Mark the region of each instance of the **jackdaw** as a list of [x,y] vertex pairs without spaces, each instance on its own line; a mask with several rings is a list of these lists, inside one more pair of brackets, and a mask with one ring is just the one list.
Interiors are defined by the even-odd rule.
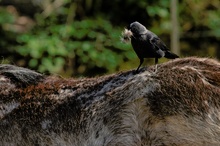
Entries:
[[121,34],[123,35],[122,41],[127,42],[131,40],[131,43],[133,48],[140,60],[140,63],[136,71],[137,73],[144,60],[144,58],[155,58],[155,64],[159,63],[158,62],[158,59],[162,57],[165,57],[169,59],[174,59],[180,57],[170,51],[162,40],[155,34],[147,29],[145,29],[147,28],[138,22],[136,21],[132,23],[124,30],[125,31]]

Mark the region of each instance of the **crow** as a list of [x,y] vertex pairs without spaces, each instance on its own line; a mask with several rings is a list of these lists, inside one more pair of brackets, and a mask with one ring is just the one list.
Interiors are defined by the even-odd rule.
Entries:
[[126,41],[131,40],[131,43],[133,48],[137,55],[140,60],[140,63],[137,69],[136,70],[137,73],[144,60],[144,58],[155,58],[155,64],[159,63],[158,62],[158,59],[162,57],[165,57],[169,59],[174,59],[180,57],[170,51],[162,40],[155,34],[147,29],[146,28],[146,27],[139,23],[140,22],[135,21],[128,26],[122,34],[123,36],[123,41],[128,42]]

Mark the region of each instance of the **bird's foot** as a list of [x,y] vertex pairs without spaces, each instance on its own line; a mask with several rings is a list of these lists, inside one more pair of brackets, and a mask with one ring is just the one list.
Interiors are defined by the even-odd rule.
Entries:
[[141,71],[139,70],[134,70],[133,73],[134,75],[139,73]]
[[158,65],[156,63],[155,67],[154,72],[157,72],[158,68]]
[[138,74],[142,72],[146,69],[148,68],[146,67],[142,68],[139,68],[133,71],[133,74]]

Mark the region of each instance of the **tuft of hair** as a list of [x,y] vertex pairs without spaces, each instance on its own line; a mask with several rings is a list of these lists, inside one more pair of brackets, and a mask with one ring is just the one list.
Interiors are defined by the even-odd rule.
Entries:
[[133,34],[132,33],[131,31],[125,28],[123,32],[122,33],[121,41],[124,43],[129,43]]

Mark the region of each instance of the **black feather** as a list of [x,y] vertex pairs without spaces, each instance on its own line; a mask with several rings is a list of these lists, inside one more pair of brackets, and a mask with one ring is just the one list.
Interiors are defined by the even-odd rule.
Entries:
[[150,31],[146,29],[143,25],[136,21],[136,22],[131,23],[129,27],[131,32],[132,32],[131,43],[133,48],[140,60],[140,64],[136,71],[138,71],[142,63],[144,58],[155,58],[155,64],[159,63],[158,62],[158,58],[165,57],[169,59],[174,59],[179,57],[179,56],[171,52],[165,44],[157,35]]

